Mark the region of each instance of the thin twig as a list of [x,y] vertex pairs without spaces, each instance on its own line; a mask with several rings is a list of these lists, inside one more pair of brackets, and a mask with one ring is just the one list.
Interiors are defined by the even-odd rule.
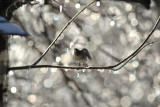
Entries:
[[160,21],[160,16],[159,16],[154,26],[151,31],[148,35],[147,37],[141,45],[130,55],[118,63],[114,65],[113,66],[113,67],[117,67],[118,66],[124,62],[131,58],[132,59],[131,57],[133,56],[138,52],[139,54],[140,51],[138,50],[142,50],[141,49],[151,36],[156,28],[158,24]]
[[64,27],[58,35],[52,42],[48,47],[45,52],[41,55],[41,57],[36,60],[29,68],[33,68],[31,66],[35,65],[41,61],[41,60],[51,48],[55,43],[61,35],[65,30],[71,23],[72,22],[76,19],[79,15],[80,14],[87,8],[91,5],[96,1],[98,0],[94,0],[86,6],[73,17]]
[[146,44],[142,47],[131,57],[124,63],[122,63],[124,64],[117,68],[112,68],[113,71],[115,71],[119,70],[123,67],[132,59],[142,50],[149,45],[153,45],[152,44],[160,42],[160,40],[155,40],[157,41],[153,41]]

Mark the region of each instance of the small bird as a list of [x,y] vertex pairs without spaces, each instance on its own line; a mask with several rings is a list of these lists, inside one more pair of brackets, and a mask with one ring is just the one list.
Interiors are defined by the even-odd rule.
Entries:
[[80,50],[76,48],[74,50],[75,60],[79,63],[79,67],[80,66],[82,62],[83,66],[86,66],[84,65],[87,61],[87,59],[88,57],[91,61],[91,57],[88,50],[85,48],[84,48],[81,50]]

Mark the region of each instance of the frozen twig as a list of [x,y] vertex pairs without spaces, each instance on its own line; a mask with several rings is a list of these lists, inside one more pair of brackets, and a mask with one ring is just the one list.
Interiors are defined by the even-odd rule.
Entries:
[[[126,63],[130,62],[127,60],[130,60],[134,58],[133,56],[136,56],[143,48],[143,47],[148,40],[151,36],[159,23],[160,19],[160,16],[159,16],[154,26],[150,32],[147,37],[141,45],[130,55],[118,63],[114,65],[113,64],[114,68],[118,66],[126,61],[128,62]],[[156,43],[154,42],[150,44]],[[141,50],[141,48],[142,48],[142,49]],[[126,65],[126,64],[125,63],[125,65]],[[123,66],[123,65],[122,64],[122,66]]]
[[[118,70],[122,68],[124,66],[132,59],[141,51],[146,47],[153,44],[158,43],[160,42],[160,40],[155,40],[157,41],[153,41],[148,43],[144,45],[137,51],[136,52],[135,54],[128,58],[128,59],[122,66],[118,68],[114,68],[114,66],[100,67],[97,66],[96,68],[96,66],[92,67],[81,67],[69,66],[65,66],[51,65],[34,65],[30,67],[32,68],[40,68],[45,67],[50,68],[54,68],[69,69],[78,69],[76,70],[83,69],[109,69],[114,70],[112,71]],[[11,67],[7,70],[18,70],[27,69],[31,66],[21,66],[17,67]]]

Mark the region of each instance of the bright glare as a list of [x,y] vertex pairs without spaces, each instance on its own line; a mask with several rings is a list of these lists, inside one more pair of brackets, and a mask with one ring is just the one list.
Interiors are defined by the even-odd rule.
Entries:
[[61,13],[63,8],[60,4],[60,8],[59,6],[60,10]]
[[76,9],[80,8],[80,4],[78,3],[76,3],[75,8],[78,8]]
[[60,62],[61,60],[61,58],[60,57],[56,57],[56,62]]
[[100,5],[100,1],[97,1],[96,4],[97,7],[101,6]]
[[17,91],[16,87],[12,87],[11,90],[12,93],[16,93]]
[[125,7],[126,12],[127,11],[131,11],[132,9],[132,5],[128,3]]
[[115,24],[114,20],[113,22],[112,20],[110,23],[111,26],[114,26]]
[[51,68],[51,72],[56,72],[57,70],[57,68]]
[[9,71],[8,75],[9,73],[9,77],[10,76],[14,75],[14,72],[13,71]]

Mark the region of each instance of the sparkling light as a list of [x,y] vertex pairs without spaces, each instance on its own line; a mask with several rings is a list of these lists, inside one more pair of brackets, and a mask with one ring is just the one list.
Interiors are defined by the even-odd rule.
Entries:
[[115,25],[115,21],[110,21],[110,25],[113,26]]
[[43,73],[46,73],[48,70],[48,68],[42,68],[39,70]]
[[133,67],[136,68],[139,66],[139,62],[137,61],[133,61],[132,64]]
[[75,8],[78,8],[76,9],[80,8],[80,4],[78,3],[76,3]]
[[16,87],[12,87],[11,89],[11,93],[16,93],[17,91]]
[[59,6],[60,10],[61,13],[63,8],[60,4],[60,8]]
[[132,9],[132,5],[128,3],[125,7],[126,12],[127,11],[131,11]]
[[61,60],[61,58],[60,57],[56,57],[56,62],[60,62]]
[[106,70],[102,69],[97,70],[101,73],[102,73]]
[[67,69],[63,69],[67,72],[69,70]]
[[114,71],[113,74],[120,74],[120,71],[118,70],[116,71]]
[[69,46],[71,49],[74,45],[73,41],[72,43],[71,41]]
[[57,70],[57,68],[51,68],[51,72],[56,72]]
[[99,0],[98,2],[97,0],[96,5],[98,7],[101,5]]
[[129,81],[132,81],[130,82],[135,81],[136,77],[134,74],[130,74],[129,77]]
[[9,71],[8,75],[10,76],[14,75],[14,72],[13,71]]
[[77,78],[81,77],[80,76],[79,72],[77,72]]

